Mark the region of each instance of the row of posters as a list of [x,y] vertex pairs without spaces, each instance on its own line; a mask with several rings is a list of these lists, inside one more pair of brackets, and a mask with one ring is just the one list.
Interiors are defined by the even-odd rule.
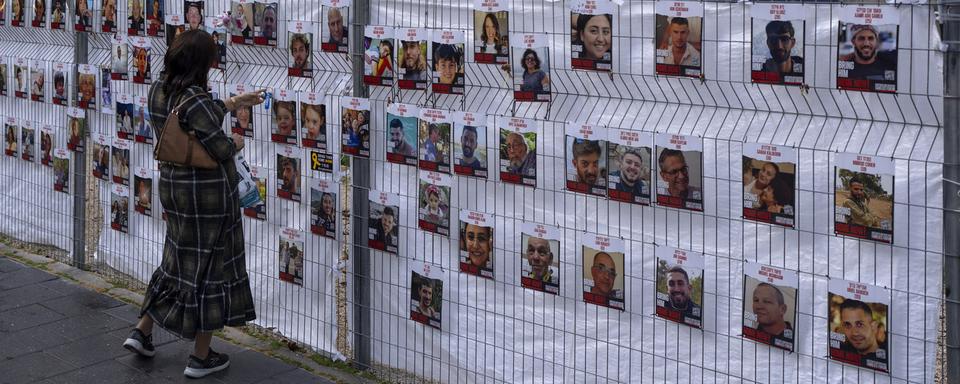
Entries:
[[9,59],[4,57],[0,59],[0,96],[12,95],[17,98],[41,102],[48,102],[63,106],[76,106],[83,109],[98,110],[98,101],[109,104],[111,99],[110,74],[109,69],[87,64],[76,65],[76,75],[74,75],[74,65],[69,63],[30,60],[20,57]]

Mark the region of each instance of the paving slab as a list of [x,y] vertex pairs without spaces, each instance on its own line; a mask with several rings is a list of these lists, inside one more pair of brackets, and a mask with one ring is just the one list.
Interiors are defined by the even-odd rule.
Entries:
[[51,377],[68,371],[75,370],[77,367],[70,364],[44,352],[37,352],[6,360],[0,362],[0,384],[4,384],[27,383]]
[[43,271],[31,268],[23,268],[10,272],[4,273],[3,277],[0,281],[0,291],[11,289],[55,279],[59,278],[58,277]]
[[9,309],[0,313],[0,331],[5,332],[12,332],[33,327],[63,319],[65,316],[47,308],[39,304],[31,304],[26,306]]

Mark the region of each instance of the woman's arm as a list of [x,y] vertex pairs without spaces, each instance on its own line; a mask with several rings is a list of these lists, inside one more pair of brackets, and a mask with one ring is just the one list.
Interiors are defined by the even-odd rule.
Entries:
[[[221,128],[227,110],[222,101],[214,100],[207,94],[193,99],[183,107],[183,119],[189,128],[193,130],[202,145],[213,158],[219,161],[230,160],[237,152],[237,147],[233,139],[227,136]],[[196,87],[191,87],[185,93],[183,98],[185,99],[203,91]]]

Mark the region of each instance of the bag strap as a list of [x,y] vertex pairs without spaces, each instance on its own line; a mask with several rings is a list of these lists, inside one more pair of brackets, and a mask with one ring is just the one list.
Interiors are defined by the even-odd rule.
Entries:
[[[196,94],[192,95],[184,100],[183,100],[175,107],[170,111],[170,113],[175,114],[179,117],[179,113],[183,106],[189,101],[202,95],[202,93],[194,93]],[[180,99],[184,98],[181,94]]]

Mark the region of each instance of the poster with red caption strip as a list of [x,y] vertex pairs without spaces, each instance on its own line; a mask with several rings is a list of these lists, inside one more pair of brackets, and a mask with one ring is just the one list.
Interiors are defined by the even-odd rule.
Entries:
[[116,121],[116,125],[117,137],[128,139],[133,139],[135,135],[134,121],[135,115],[134,96],[129,94],[119,94],[116,98],[116,113],[115,117]]
[[53,161],[54,177],[54,190],[58,192],[69,193],[69,178],[71,170],[70,167],[70,154],[65,148],[56,148],[53,153],[54,155]]
[[130,152],[133,141],[118,138],[114,138],[113,143],[111,156],[112,180],[115,183],[121,184],[126,186],[130,186]]
[[45,28],[47,20],[47,13],[45,1],[41,0],[35,0],[32,15],[31,25],[35,28]]
[[748,339],[792,352],[795,348],[799,278],[797,272],[751,262],[744,262],[744,272],[743,321],[742,332],[744,337]]
[[452,176],[442,173],[420,170],[419,172],[418,227],[425,231],[445,236],[450,236],[451,196]]
[[77,152],[83,152],[85,143],[86,132],[86,125],[85,110],[73,107],[67,108],[68,122],[67,128],[69,136],[68,137],[67,148],[72,151]]
[[583,233],[582,238],[581,251],[583,267],[583,298],[585,302],[615,309],[625,310],[625,284],[626,278],[625,273],[628,269],[626,264],[624,240],[588,233]]
[[461,209],[459,217],[459,267],[461,272],[471,275],[494,279],[494,228],[495,217],[491,214]]
[[410,316],[412,320],[439,330],[441,326],[441,315],[443,296],[443,276],[445,272],[441,267],[417,261],[411,261],[410,310]]
[[[230,120],[231,132],[250,138],[254,137],[254,122],[252,106],[247,107],[239,107],[230,113]],[[252,87],[242,84],[229,84],[227,87],[228,97],[232,97],[253,91]]]
[[162,0],[155,0],[151,1],[148,1],[146,20],[146,30],[147,36],[156,37],[164,37],[164,19],[165,15],[164,8],[166,1]]
[[882,372],[889,372],[891,331],[890,316],[890,308],[891,292],[885,288],[856,282],[837,279],[830,279],[829,283],[827,316],[830,358],[837,361]]
[[253,40],[255,45],[273,47],[277,47],[277,35],[278,31],[277,27],[279,22],[279,4],[276,2],[258,1],[254,3],[255,16],[254,19],[254,36]]
[[345,154],[366,158],[370,158],[370,104],[368,99],[345,96],[341,96],[341,151]]
[[78,32],[93,32],[93,27],[94,9],[93,0],[72,0],[73,5],[74,15],[74,30]]
[[652,179],[652,158],[654,138],[652,133],[617,129],[608,129],[607,167],[608,175],[608,196],[611,200],[645,205],[649,205],[651,201]]
[[153,171],[143,167],[136,167],[134,175],[134,197],[135,201],[134,208],[137,213],[150,217],[152,216],[153,202]]
[[292,146],[283,146],[277,146],[277,160],[276,164],[277,170],[277,197],[297,202],[301,202],[301,152],[299,148]]
[[129,52],[129,47],[126,35],[114,34],[111,39],[112,46],[110,55],[111,57],[111,80],[129,80],[128,58]]
[[99,83],[97,77],[99,70],[96,66],[87,64],[79,64],[77,67],[77,101],[78,107],[95,111],[97,111],[97,86]]
[[526,288],[557,295],[560,293],[560,284],[561,234],[559,228],[538,223],[524,222],[521,227],[521,247],[519,251],[521,268],[521,285]]
[[118,4],[122,1],[116,0],[103,0],[101,3],[100,17],[99,32],[106,33],[117,33],[118,8]]
[[509,0],[474,0],[474,61],[478,64],[509,64],[510,47],[513,43],[510,38],[509,17]]
[[72,86],[70,79],[72,76],[72,65],[68,63],[58,63],[52,63],[52,80],[53,87],[52,98],[52,103],[57,105],[66,106],[70,105],[69,99]]
[[267,186],[267,174],[263,168],[254,165],[250,165],[250,170],[251,176],[257,187],[260,197],[260,201],[253,207],[247,207],[243,208],[243,214],[248,217],[260,220],[266,220]]
[[117,184],[113,184],[109,187],[111,191],[110,198],[109,222],[112,229],[123,233],[129,233],[129,187]]
[[46,62],[38,60],[31,60],[30,65],[30,100],[41,103],[45,102],[46,86],[48,80],[46,77]]
[[601,196],[607,196],[607,184],[606,180],[607,174],[607,145],[605,140],[608,136],[607,127],[578,123],[569,123],[566,125],[565,146],[566,163],[565,168],[566,174],[566,188],[571,191]]
[[298,144],[296,106],[297,102],[296,97],[296,91],[284,89],[274,89],[273,93],[274,99],[271,106],[271,141],[283,144],[297,145]]
[[45,166],[52,167],[53,159],[53,155],[55,140],[55,126],[48,124],[44,124],[40,130],[40,163]]
[[418,145],[419,169],[447,173],[451,173],[452,125],[450,118],[450,111],[426,108],[422,108],[419,112]]
[[310,230],[314,234],[336,240],[337,232],[338,204],[339,185],[331,180],[321,179],[311,179],[310,192]]
[[[65,30],[66,19],[67,17],[67,1],[63,0],[53,0],[51,5],[50,16],[50,30]],[[0,25],[2,25],[1,21]]]
[[322,6],[321,11],[322,18],[321,27],[321,48],[322,52],[333,53],[349,53],[349,38],[350,12],[351,0],[320,0]]
[[30,85],[30,72],[29,63],[27,59],[20,57],[14,57],[14,69],[13,78],[15,83],[14,94],[16,98],[26,99],[27,97]]
[[110,169],[111,163],[110,159],[111,151],[111,138],[105,134],[96,133],[98,134],[93,135],[93,141],[92,152],[93,158],[91,174],[98,179],[105,181],[110,181]]
[[571,39],[571,68],[578,69],[608,72],[612,71],[614,24],[615,2],[608,0],[572,0],[569,5],[572,30],[577,30]]
[[183,17],[177,13],[173,15],[167,15],[165,19],[165,40],[168,48],[171,47],[174,40],[179,34],[185,31],[185,26],[183,22]]
[[136,99],[133,122],[135,131],[135,141],[139,143],[153,144],[153,131],[152,124],[149,117],[148,102],[148,98],[145,96],[138,96]]
[[512,68],[513,78],[514,99],[518,101],[535,102],[551,102],[551,71],[548,36],[543,34],[515,34],[510,36],[515,64]]
[[326,150],[328,147],[328,131],[327,116],[326,112],[327,108],[324,102],[325,95],[322,93],[301,91],[299,95],[300,124],[301,142],[302,146],[306,148],[312,148]]
[[743,180],[743,217],[750,220],[790,227],[794,227],[796,201],[795,196],[795,190],[797,170],[797,155],[794,148],[767,144],[749,143],[744,143],[743,148],[742,166],[744,171]]
[[[11,6],[10,18],[11,22],[10,25],[13,27],[25,27],[26,4],[26,0],[10,0]],[[4,9],[0,14],[6,15],[6,10]],[[82,1],[84,0],[77,0]]]
[[656,136],[657,182],[657,204],[662,206],[697,211],[703,211],[703,179],[702,142],[700,137],[661,133]]
[[751,78],[754,83],[797,85],[804,84],[805,32],[805,20],[808,15],[805,5],[797,4],[755,3],[751,5],[752,29]]
[[149,84],[152,82],[151,65],[151,39],[141,36],[129,38],[132,46],[133,76],[133,83]]
[[30,121],[23,121],[20,133],[20,144],[21,148],[20,155],[21,159],[30,162],[34,162],[36,154],[36,131],[34,127],[34,122]]
[[9,89],[11,86],[9,82],[11,72],[10,70],[11,66],[10,66],[6,57],[0,57],[0,76],[2,76],[4,81],[0,85],[0,96],[7,96],[9,93]]
[[454,128],[454,172],[458,175],[476,177],[486,179],[488,175],[488,148],[487,115],[472,112],[456,111],[451,113],[451,118]]
[[899,8],[894,6],[862,5],[845,5],[839,9],[840,20],[838,38],[837,88],[845,90],[893,93],[897,92],[899,33]]
[[289,53],[288,64],[288,76],[309,78],[313,78],[314,70],[313,53],[315,24],[308,21],[302,21],[298,20],[289,22],[288,33],[288,49]]
[[183,3],[183,11],[186,30],[202,30],[203,27],[205,4],[203,0],[185,0]]
[[217,53],[217,61],[214,68],[222,70],[226,69],[227,34],[225,26],[222,23],[221,19],[214,17],[206,17],[204,24],[204,29],[211,35],[212,39],[216,45]]
[[393,28],[384,26],[369,26],[365,26],[364,45],[364,74],[363,78],[364,84],[374,86],[383,86],[392,87],[394,83],[396,65],[394,57],[395,53],[395,47],[394,32]]
[[704,8],[702,3],[689,1],[662,1],[656,1],[655,32],[655,74],[661,75],[699,78],[702,74],[703,52],[703,22]]
[[253,45],[253,41],[254,5],[252,0],[233,0],[230,4],[230,20],[227,28],[231,36],[231,43],[235,45]]
[[2,12],[0,12],[0,26],[4,26],[6,25],[7,17],[7,13],[5,10]]
[[425,29],[417,28],[407,28],[405,29],[396,29],[395,34],[398,40],[397,53],[397,81],[399,89],[404,90],[426,90],[428,77],[428,54],[427,46],[428,34]]
[[835,213],[834,228],[836,234],[887,243],[892,243],[894,226],[894,180],[895,166],[893,158],[862,154],[840,153],[836,155],[835,174]]
[[696,328],[703,329],[703,289],[705,285],[704,275],[705,261],[701,253],[664,246],[657,246],[656,251],[656,316]]
[[129,36],[145,36],[145,21],[144,16],[145,4],[145,0],[127,0],[127,8],[126,33]]
[[432,81],[432,92],[440,94],[462,95],[464,91],[464,39],[462,31],[454,30],[434,30],[431,37]]
[[113,90],[111,80],[111,68],[108,66],[99,67],[100,75],[99,77],[100,83],[100,112],[105,114],[112,115],[114,114],[113,105]]
[[304,236],[302,231],[292,228],[282,228],[279,237],[279,277],[281,281],[288,282],[303,286],[303,276],[305,259],[304,242]]
[[537,120],[504,116],[496,119],[498,134],[499,170],[501,182],[535,187],[537,183],[537,162],[536,158],[537,146],[537,132],[538,124]]
[[370,190],[368,196],[369,201],[368,244],[370,248],[379,250],[394,254],[398,254],[400,245],[399,234],[399,224],[401,219],[399,207],[400,203],[400,197],[392,193]]
[[386,135],[387,139],[386,148],[386,161],[396,164],[418,166],[418,136],[420,109],[414,104],[393,103],[387,106],[386,117]]
[[4,125],[4,152],[5,156],[13,157],[17,157],[19,149],[19,129],[16,118],[7,116]]

